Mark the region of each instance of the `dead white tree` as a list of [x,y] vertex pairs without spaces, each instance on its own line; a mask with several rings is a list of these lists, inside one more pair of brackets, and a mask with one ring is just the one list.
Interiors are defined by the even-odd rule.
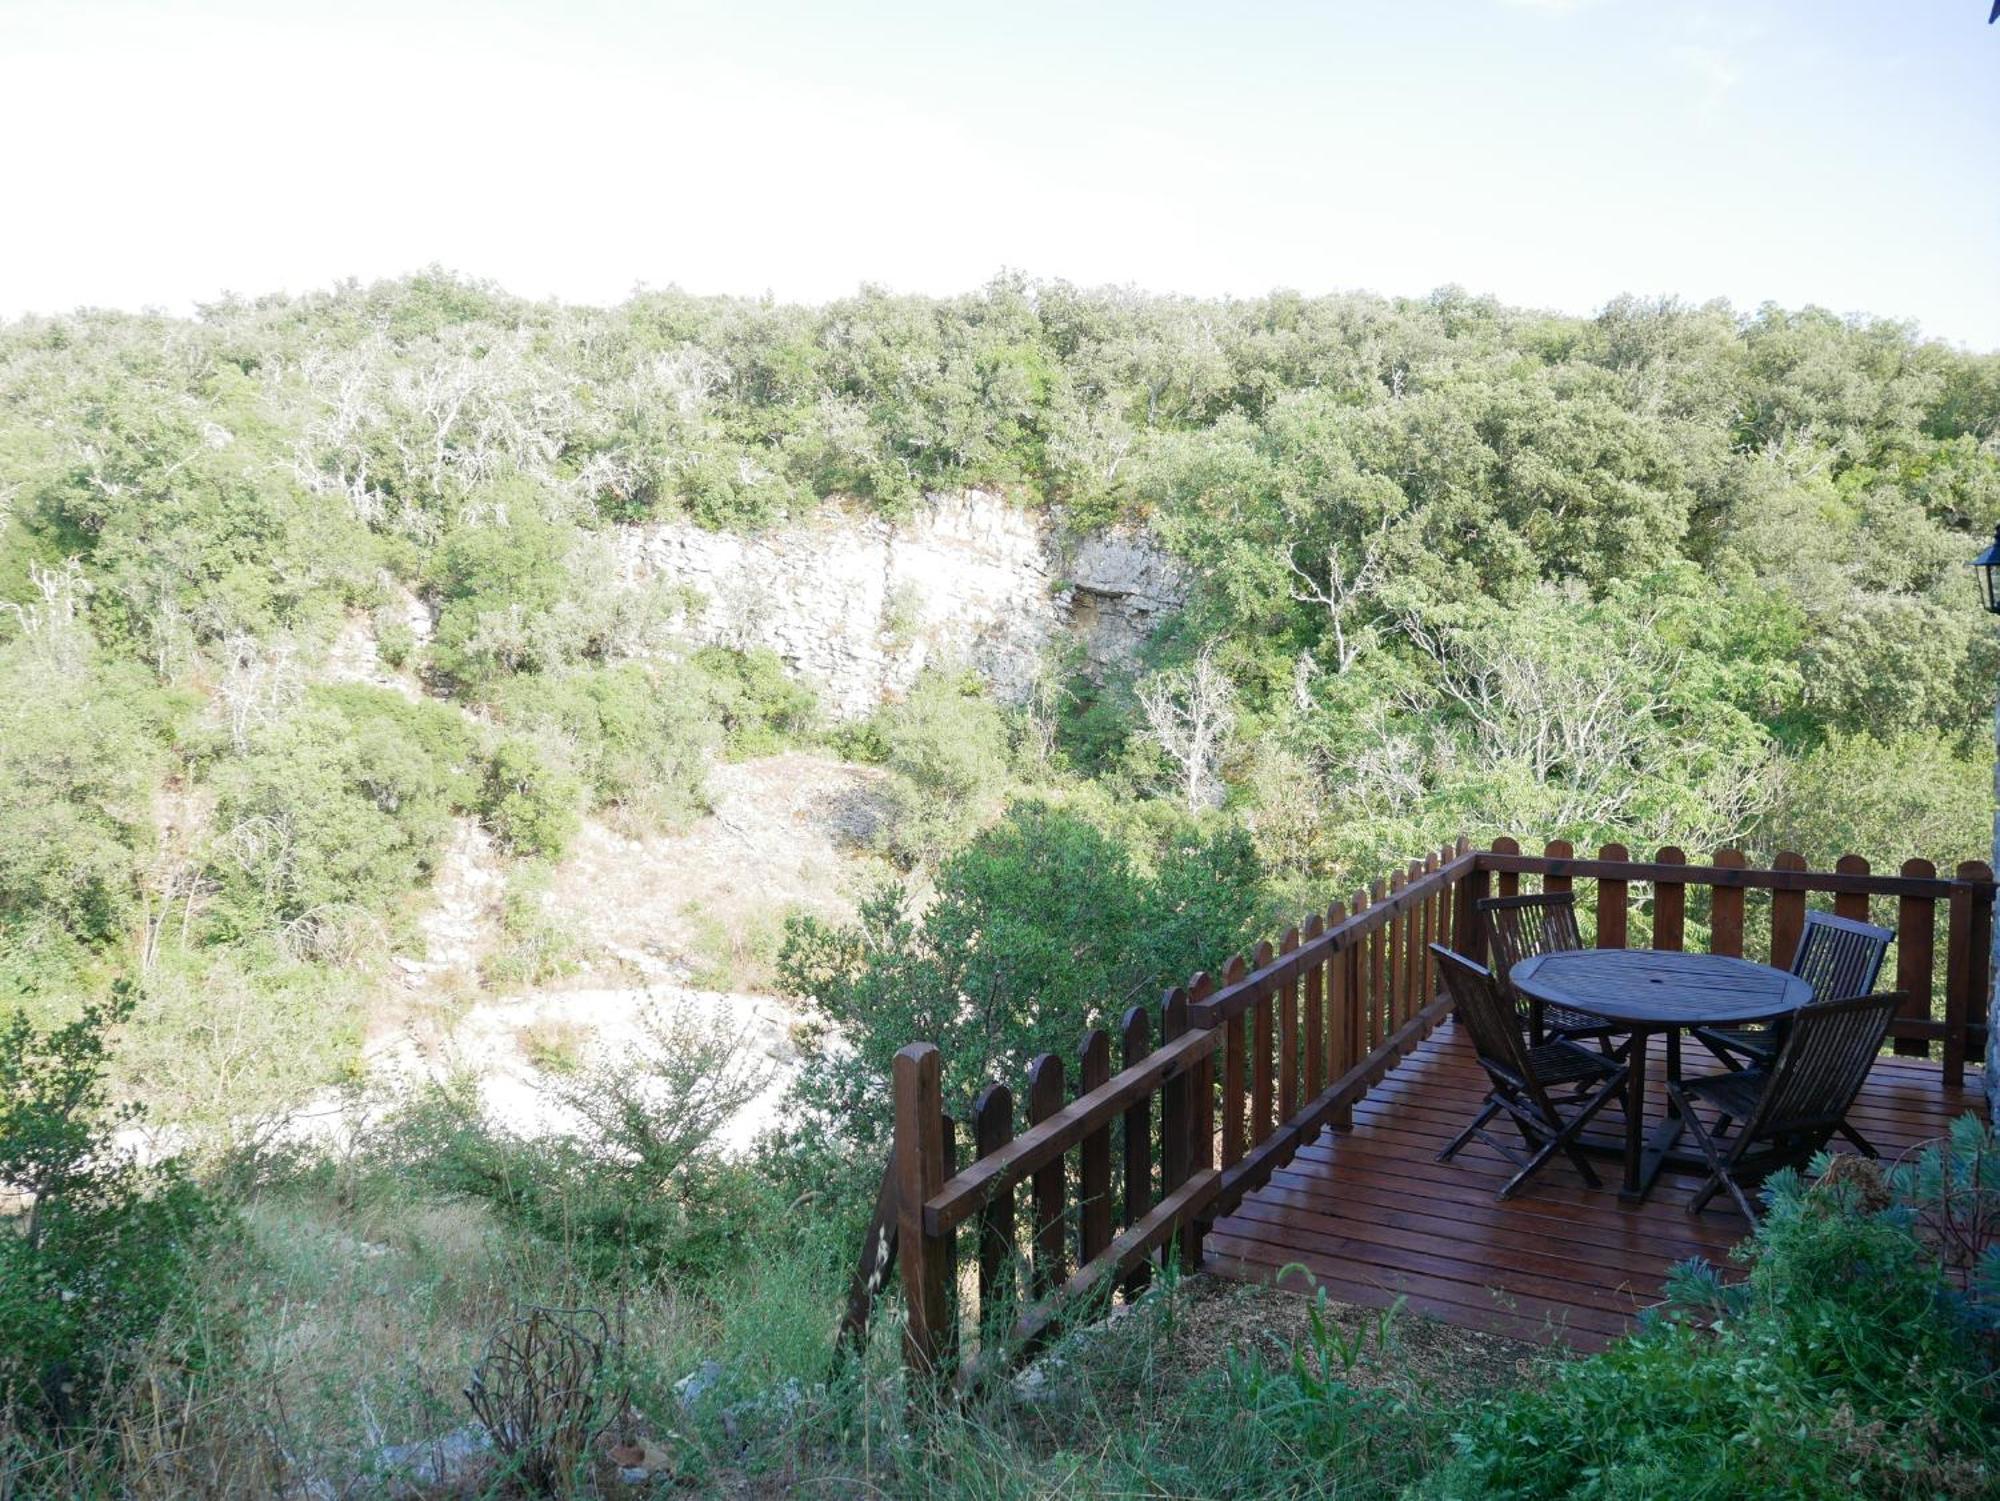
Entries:
[[81,671],[87,652],[88,636],[79,618],[80,606],[91,590],[78,558],[70,557],[59,568],[30,563],[27,573],[40,601],[0,603],[0,608],[14,616],[21,636],[47,669],[66,676]]
[[1220,805],[1223,789],[1219,769],[1236,724],[1234,684],[1216,661],[1216,641],[1205,644],[1190,667],[1156,673],[1138,685],[1137,694],[1146,724],[1145,733],[1177,767],[1179,791],[1190,813]]
[[1295,544],[1285,547],[1285,560],[1293,579],[1291,598],[1296,602],[1317,605],[1325,611],[1335,647],[1336,671],[1343,673],[1353,666],[1369,643],[1373,633],[1360,617],[1366,601],[1378,590],[1386,574],[1385,551],[1392,518],[1385,516],[1373,535],[1363,545],[1359,560],[1350,566],[1337,544],[1326,547],[1323,574],[1301,564]]
[[228,725],[233,749],[240,755],[247,750],[253,731],[275,722],[303,693],[304,677],[296,658],[296,647],[289,638],[280,637],[267,648],[248,635],[239,633],[230,637],[224,646],[224,669],[215,700]]

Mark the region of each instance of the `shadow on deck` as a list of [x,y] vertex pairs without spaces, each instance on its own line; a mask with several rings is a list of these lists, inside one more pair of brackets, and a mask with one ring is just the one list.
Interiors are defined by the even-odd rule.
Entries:
[[[1514,1168],[1477,1141],[1442,1165],[1434,1157],[1477,1110],[1485,1085],[1470,1047],[1447,1023],[1356,1105],[1352,1129],[1324,1132],[1213,1227],[1206,1268],[1224,1277],[1306,1289],[1316,1283],[1336,1300],[1381,1308],[1403,1296],[1409,1308],[1452,1324],[1592,1351],[1627,1329],[1635,1312],[1658,1301],[1670,1266],[1697,1254],[1720,1264],[1749,1227],[1724,1196],[1696,1217],[1684,1211],[1696,1177],[1668,1170],[1641,1206],[1619,1203],[1616,1159],[1594,1159],[1606,1186],[1590,1190],[1570,1163],[1557,1159],[1505,1204],[1493,1196]],[[1945,1132],[1954,1116],[1979,1107],[1977,1076],[1964,1088],[1948,1088],[1935,1063],[1883,1056],[1849,1117],[1888,1160]],[[1661,1057],[1650,1061],[1652,1120],[1664,1112]],[[1615,1105],[1599,1118],[1611,1134],[1623,1128]]]

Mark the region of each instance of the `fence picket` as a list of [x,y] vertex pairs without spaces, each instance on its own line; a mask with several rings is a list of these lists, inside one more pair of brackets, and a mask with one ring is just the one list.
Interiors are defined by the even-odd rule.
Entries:
[[[1152,1208],[1152,1155],[1151,1094],[1142,1094],[1123,1114],[1124,1153],[1122,1223],[1129,1228]],[[1121,1066],[1128,1069],[1142,1062],[1152,1051],[1150,1017],[1146,1007],[1137,1004],[1127,1010],[1121,1024]],[[1122,1283],[1128,1300],[1144,1290],[1150,1272],[1143,1260],[1128,1271]]]
[[[1063,1282],[1065,1261],[1065,1162],[1059,1155],[1031,1175],[1031,1196],[1033,1224],[1033,1287],[1037,1297],[1045,1296]],[[1031,1125],[1040,1124],[1064,1107],[1064,1070],[1060,1056],[1042,1053],[1031,1062],[1029,1074],[1029,1118]]]
[[[1742,888],[1715,887],[1711,899],[1711,953],[1734,957],[1742,957],[1745,905],[1745,894]],[[1746,855],[1739,849],[1725,848],[1715,852],[1712,863],[1718,867],[1736,869],[1747,868]]]
[[[1623,949],[1627,947],[1629,934],[1629,886],[1626,881],[1605,878],[1598,881],[1596,948]],[[1628,848],[1619,842],[1603,845],[1599,853],[1600,860],[1623,862],[1629,858]]]
[[[1685,885],[1681,881],[1666,879],[1665,872],[1654,881],[1654,912],[1652,949],[1678,951],[1684,949]],[[1657,851],[1654,863],[1667,867],[1680,866],[1686,864],[1684,852],[1677,847],[1669,846]]]

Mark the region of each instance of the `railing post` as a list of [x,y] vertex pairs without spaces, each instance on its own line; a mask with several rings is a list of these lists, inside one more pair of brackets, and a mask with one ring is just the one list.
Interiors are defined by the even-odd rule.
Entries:
[[[1326,1083],[1325,1065],[1328,1051],[1324,1004],[1324,985],[1327,966],[1322,955],[1306,969],[1303,987],[1303,1031],[1304,1095],[1307,1100],[1316,1099]],[[1320,952],[1318,942],[1325,930],[1322,915],[1316,912],[1309,916],[1304,929],[1304,943],[1316,953]]]
[[[1299,1004],[1300,986],[1297,978],[1285,980],[1277,992],[1278,1065],[1277,1070],[1277,1115],[1280,1123],[1288,1122],[1299,1109]],[[1294,925],[1282,934],[1279,951],[1282,956],[1296,953],[1300,945],[1300,930]]]
[[[1327,967],[1326,994],[1328,1053],[1327,1076],[1328,1081],[1341,1078],[1360,1056],[1355,1049],[1355,992],[1351,982],[1353,951],[1351,947],[1332,954]],[[1347,919],[1345,904],[1335,903],[1327,910],[1326,926],[1329,930],[1337,928]],[[1335,1129],[1348,1129],[1352,1123],[1352,1111],[1350,1105],[1337,1112],[1331,1123]]]
[[[1190,1070],[1188,1126],[1188,1172],[1190,1176],[1207,1171],[1215,1165],[1215,1116],[1214,1055],[1211,1049]],[[1182,1265],[1185,1272],[1197,1271],[1202,1263],[1209,1222],[1197,1217],[1187,1223],[1182,1236]],[[1209,975],[1202,971],[1192,978],[1188,991],[1188,999],[1194,1003],[1205,999],[1216,989]]]
[[1457,952],[1477,962],[1485,963],[1486,949],[1484,925],[1476,904],[1490,895],[1492,873],[1485,869],[1476,868],[1463,875],[1458,886],[1456,908],[1453,920],[1453,946]]
[[1949,902],[1945,1031],[1943,1050],[1943,1082],[1949,1087],[1962,1087],[1968,1046],[1967,1027],[1987,973],[1990,957],[1992,910],[1991,901],[1975,891],[1975,885],[1992,881],[1992,871],[1984,862],[1968,861],[1957,866],[1956,877],[1962,884],[1954,887]]
[[[1896,988],[1906,995],[1901,1014],[1908,1019],[1927,1021],[1931,1018],[1935,981],[1935,898],[1905,896],[1899,900],[1896,927],[1897,967]],[[1900,1037],[1893,1044],[1896,1055],[1928,1058],[1930,1052],[1928,1039]],[[1905,862],[1900,873],[1906,878],[1933,879],[1936,875],[1935,865],[1927,859],[1915,858]]]
[[930,1235],[925,1228],[925,1204],[941,1190],[946,1179],[940,1059],[935,1045],[918,1043],[905,1046],[895,1057],[892,1075],[896,1164],[898,1171],[898,1252],[907,1312],[904,1340],[905,1364],[911,1376],[924,1383],[936,1378],[949,1336],[948,1298],[951,1275],[951,1237]]
[[[1275,1098],[1274,1063],[1274,993],[1268,989],[1256,996],[1252,1010],[1251,1049],[1251,1099],[1249,1139],[1253,1147],[1267,1139],[1273,1128],[1273,1110]],[[1270,943],[1264,940],[1255,947],[1249,967],[1253,971],[1261,971],[1274,961],[1275,953]],[[1231,960],[1231,967],[1224,972],[1233,981],[1242,979],[1240,958]]]

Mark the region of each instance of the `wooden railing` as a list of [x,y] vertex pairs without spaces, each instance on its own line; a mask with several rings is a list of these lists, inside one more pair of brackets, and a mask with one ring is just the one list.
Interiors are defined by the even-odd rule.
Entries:
[[[1073,1089],[1060,1057],[1041,1055],[1028,1073],[1025,1129],[1015,1134],[1016,1100],[1004,1084],[983,1091],[968,1122],[954,1123],[942,1111],[940,1055],[929,1043],[910,1044],[894,1060],[895,1140],[842,1329],[843,1342],[860,1342],[892,1268],[904,1283],[906,1364],[927,1377],[955,1367],[962,1387],[1034,1350],[1062,1309],[1119,1289],[1132,1296],[1171,1255],[1187,1270],[1200,1265],[1205,1231],[1323,1130],[1348,1126],[1355,1103],[1446,1016],[1428,943],[1484,958],[1476,900],[1520,891],[1524,875],[1556,891],[1584,884],[1579,903],[1594,912],[1598,947],[1685,948],[1692,925],[1713,953],[1742,954],[1753,892],[1773,963],[1788,964],[1812,893],[1830,894],[1835,912],[1896,927],[1893,988],[1911,997],[1892,1029],[1897,1051],[1921,1056],[1940,1043],[1945,1084],[1961,1083],[1966,1058],[1983,1047],[1994,879],[1987,866],[1971,861],[1946,878],[1920,860],[1881,876],[1855,855],[1820,873],[1790,854],[1759,870],[1731,849],[1698,866],[1674,848],[1637,862],[1618,844],[1581,859],[1561,840],[1530,856],[1505,837],[1476,852],[1462,839],[1233,961],[1168,993],[1156,1013],[1134,1006],[1117,1028],[1118,1071],[1112,1072],[1112,1039],[1099,1029],[1082,1039]],[[1020,1236],[1023,1184],[1029,1234]],[[961,1275],[961,1240],[973,1242]]]

